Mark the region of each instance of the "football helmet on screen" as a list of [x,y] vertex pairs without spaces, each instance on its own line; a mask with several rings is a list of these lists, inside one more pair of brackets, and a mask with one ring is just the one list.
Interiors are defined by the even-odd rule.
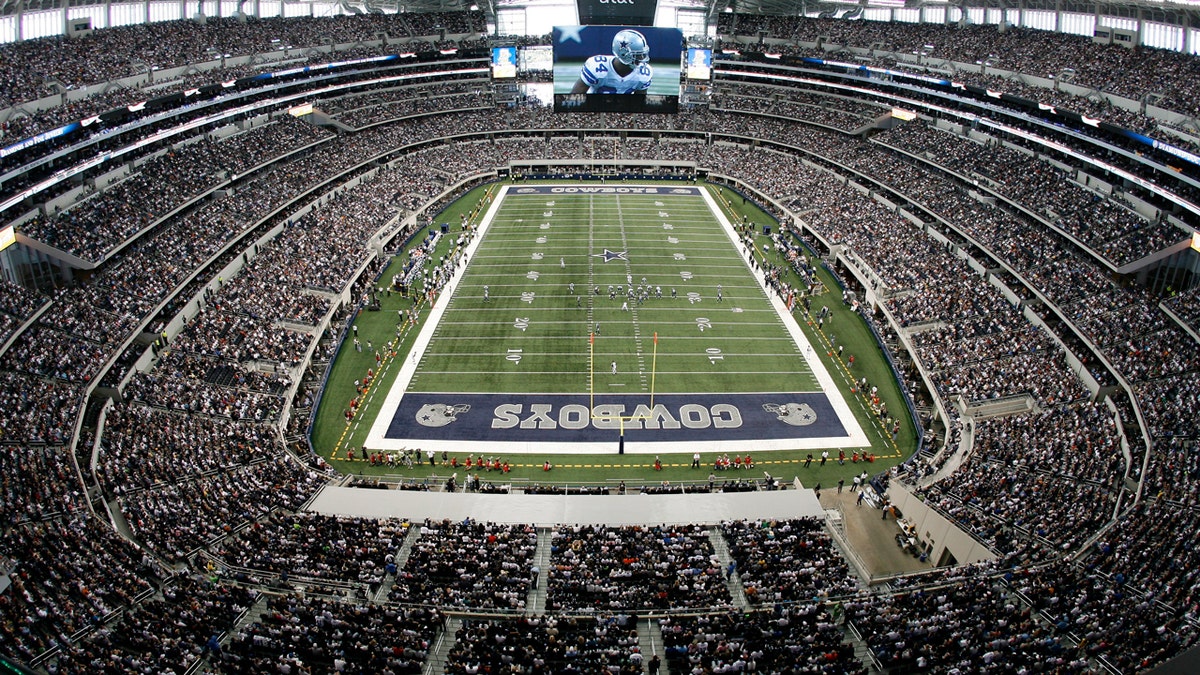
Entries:
[[639,31],[625,29],[618,32],[614,37],[612,47],[614,56],[623,63],[630,66],[647,62],[649,58],[649,48],[645,38]]

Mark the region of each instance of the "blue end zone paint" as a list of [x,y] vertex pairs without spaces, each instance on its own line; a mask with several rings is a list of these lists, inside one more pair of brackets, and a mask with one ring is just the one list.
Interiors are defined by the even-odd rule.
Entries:
[[589,411],[589,395],[547,394],[467,394],[410,392],[403,397],[384,438],[410,440],[552,442],[572,443],[613,441],[621,426],[619,416],[645,418],[624,421],[626,439],[637,442],[744,441],[776,439],[850,438],[824,393],[685,394],[656,395],[654,409],[650,409],[648,395],[595,396],[593,411]]
[[700,187],[666,187],[616,186],[560,186],[543,185],[539,186],[510,187],[507,195],[619,195],[623,194],[636,195],[697,196],[703,194]]

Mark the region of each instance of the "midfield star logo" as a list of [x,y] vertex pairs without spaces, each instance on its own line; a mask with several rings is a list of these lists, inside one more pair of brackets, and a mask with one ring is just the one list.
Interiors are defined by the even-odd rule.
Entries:
[[602,258],[605,263],[615,260],[621,260],[628,261],[627,255],[627,251],[614,252],[607,249],[604,249],[603,253],[592,254],[592,257]]

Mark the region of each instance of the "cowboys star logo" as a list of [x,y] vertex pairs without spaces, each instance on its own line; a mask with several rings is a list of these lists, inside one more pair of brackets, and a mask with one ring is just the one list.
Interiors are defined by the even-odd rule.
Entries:
[[627,255],[627,251],[615,252],[604,248],[603,253],[593,254],[592,257],[602,258],[605,263],[615,260],[621,260],[628,261]]
[[765,411],[775,413],[780,421],[793,426],[807,426],[813,424],[817,419],[817,414],[809,404],[793,403],[780,404],[762,404]]
[[464,404],[456,405],[434,404],[427,404],[422,406],[415,416],[416,421],[422,426],[431,427],[443,427],[457,420],[457,415],[470,411],[470,405]]

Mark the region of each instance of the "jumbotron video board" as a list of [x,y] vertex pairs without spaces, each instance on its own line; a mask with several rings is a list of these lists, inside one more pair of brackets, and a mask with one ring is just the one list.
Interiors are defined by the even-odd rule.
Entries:
[[492,48],[492,59],[491,64],[493,79],[511,79],[517,77],[518,65],[518,52],[516,46],[506,46]]
[[712,49],[687,48],[687,56],[686,77],[690,80],[712,80]]
[[680,29],[618,26],[565,26],[554,28],[552,36],[554,65],[554,107],[557,112],[614,112],[677,113],[682,74],[683,36]]

